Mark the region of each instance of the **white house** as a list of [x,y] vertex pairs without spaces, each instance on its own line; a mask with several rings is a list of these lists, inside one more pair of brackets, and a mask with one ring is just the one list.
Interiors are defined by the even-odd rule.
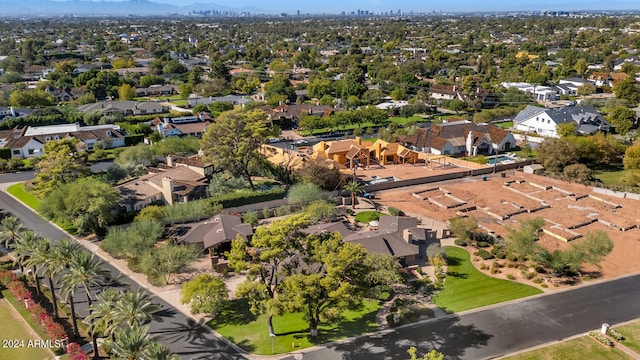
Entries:
[[590,106],[572,106],[550,109],[533,106],[528,106],[514,118],[514,125],[517,130],[534,133],[541,136],[552,137],[560,137],[557,133],[557,127],[559,124],[575,122],[577,132],[585,134],[591,134],[600,131],[609,131],[610,125],[597,110]]
[[415,133],[400,140],[403,145],[413,150],[423,152],[439,155],[461,155],[463,154],[471,156],[482,155],[488,155],[503,151],[507,151],[516,145],[516,140],[511,132],[500,128],[492,124],[480,123],[477,124],[470,121],[463,120],[438,124],[433,124],[430,128],[424,129],[425,128],[417,129]]
[[85,150],[92,150],[96,143],[101,142],[105,148],[114,148],[124,146],[124,135],[120,130],[119,125],[104,125],[81,127],[78,123],[72,124],[51,125],[47,126],[18,128],[0,132],[0,147],[11,148],[12,158],[27,158],[41,156],[44,152],[44,146],[48,141],[57,140],[73,137],[79,139],[79,145],[83,146]]

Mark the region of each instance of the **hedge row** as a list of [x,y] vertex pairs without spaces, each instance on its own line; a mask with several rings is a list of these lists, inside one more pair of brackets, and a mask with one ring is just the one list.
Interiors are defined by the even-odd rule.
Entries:
[[211,200],[220,204],[225,208],[235,207],[240,206],[274,200],[283,199],[286,194],[286,188],[276,188],[275,189],[254,191],[244,190],[217,196],[211,198]]

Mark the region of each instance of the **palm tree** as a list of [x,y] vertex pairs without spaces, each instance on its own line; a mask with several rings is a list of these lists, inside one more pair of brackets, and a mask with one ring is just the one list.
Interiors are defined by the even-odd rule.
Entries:
[[34,275],[37,295],[40,296],[40,291],[39,280],[37,274],[37,263],[30,261],[30,259],[36,250],[37,243],[41,238],[40,236],[31,230],[27,230],[22,232],[13,245],[15,250],[16,258],[16,262],[20,265],[21,269],[31,266]]
[[[71,256],[71,260],[68,269],[61,275],[60,282],[61,287],[73,303],[72,295],[77,287],[81,287],[85,291],[89,308],[91,308],[92,302],[90,287],[101,285],[102,281],[109,277],[110,272],[103,267],[102,261],[95,259],[95,255],[87,251],[76,251]],[[95,335],[92,336],[95,357],[97,355],[98,349]]]
[[146,350],[143,358],[146,360],[180,360],[179,356],[171,353],[167,346],[161,343],[157,342],[152,342]]
[[0,223],[0,242],[4,243],[5,249],[10,250],[20,235],[25,229],[24,229],[20,220],[13,216],[6,216]]
[[355,202],[356,194],[363,191],[362,186],[361,184],[355,181],[350,181],[350,182],[346,184],[344,188],[351,193],[351,200],[352,210],[356,209],[355,208]]
[[[50,251],[50,241],[37,235],[36,234],[36,238],[32,241],[29,249],[30,253],[28,258],[26,259],[25,264],[27,266],[31,266],[34,274],[37,294],[40,295],[41,291],[38,274],[37,271],[39,266],[42,272],[45,259],[48,255]],[[28,232],[23,233],[27,234]]]
[[123,295],[123,291],[117,288],[108,288],[96,295],[96,302],[93,303],[89,310],[89,314],[85,320],[90,323],[89,332],[93,335],[101,334],[105,335],[112,336],[117,329],[120,329],[120,324],[116,322],[113,315],[117,306],[117,302]]
[[[51,286],[51,296],[53,300],[56,317],[60,317],[58,311],[58,307],[56,303],[57,298],[53,284],[53,278],[57,275],[62,273],[69,267],[71,259],[71,254],[80,251],[80,244],[70,239],[64,239],[57,241],[52,250],[48,255],[44,264],[44,270],[49,277],[49,286]],[[71,302],[71,313],[73,328],[76,334],[78,334],[78,329],[75,317],[75,310]]]
[[115,333],[114,339],[105,339],[105,346],[111,348],[117,359],[135,360],[140,359],[144,359],[144,354],[148,352],[152,343],[152,339],[148,332],[149,326],[140,326],[136,324],[136,325],[124,329]]
[[127,325],[125,326],[141,325],[148,321],[152,320],[154,317],[153,313],[159,310],[159,306],[151,302],[152,299],[150,295],[141,289],[137,289],[134,291],[125,291],[117,302],[113,317],[116,323]]

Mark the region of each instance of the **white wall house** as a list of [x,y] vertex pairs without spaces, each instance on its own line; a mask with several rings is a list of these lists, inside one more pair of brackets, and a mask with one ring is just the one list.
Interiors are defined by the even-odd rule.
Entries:
[[592,134],[599,131],[609,131],[610,125],[595,108],[588,106],[569,106],[561,108],[549,109],[533,106],[528,106],[514,118],[514,124],[516,129],[530,133],[534,133],[540,136],[549,137],[559,137],[557,130],[557,125],[565,123],[576,123],[576,132],[584,134]]

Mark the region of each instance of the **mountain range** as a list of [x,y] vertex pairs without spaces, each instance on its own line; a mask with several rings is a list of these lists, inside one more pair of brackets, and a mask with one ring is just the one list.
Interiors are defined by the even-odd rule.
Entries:
[[481,2],[474,0],[452,0],[444,3],[435,1],[417,0],[397,0],[392,3],[375,0],[347,1],[341,0],[327,0],[320,2],[309,2],[303,3],[298,0],[237,0],[233,2],[234,6],[221,5],[215,3],[191,2],[187,0],[132,0],[116,1],[100,0],[96,1],[84,0],[68,0],[64,1],[46,0],[0,0],[0,17],[27,16],[31,17],[71,15],[78,16],[152,16],[177,14],[185,15],[192,11],[214,10],[224,12],[260,14],[278,14],[282,12],[295,13],[298,9],[303,13],[320,13],[336,14],[342,11],[350,12],[358,9],[378,12],[401,9],[406,12],[411,11],[427,13],[434,11],[528,11],[553,10],[613,10],[638,9],[632,0],[609,0],[605,3],[600,0],[540,0],[536,1],[488,0]]
[[105,1],[97,1],[75,0],[64,1],[42,0],[31,0],[16,2],[6,1],[0,1],[0,17],[14,17],[19,16],[38,17],[72,15],[77,16],[146,16],[178,14],[187,14],[191,11],[213,10],[239,13],[248,12],[255,14],[267,14],[271,12],[254,7],[232,7],[211,3],[194,3],[182,6],[145,0]]

